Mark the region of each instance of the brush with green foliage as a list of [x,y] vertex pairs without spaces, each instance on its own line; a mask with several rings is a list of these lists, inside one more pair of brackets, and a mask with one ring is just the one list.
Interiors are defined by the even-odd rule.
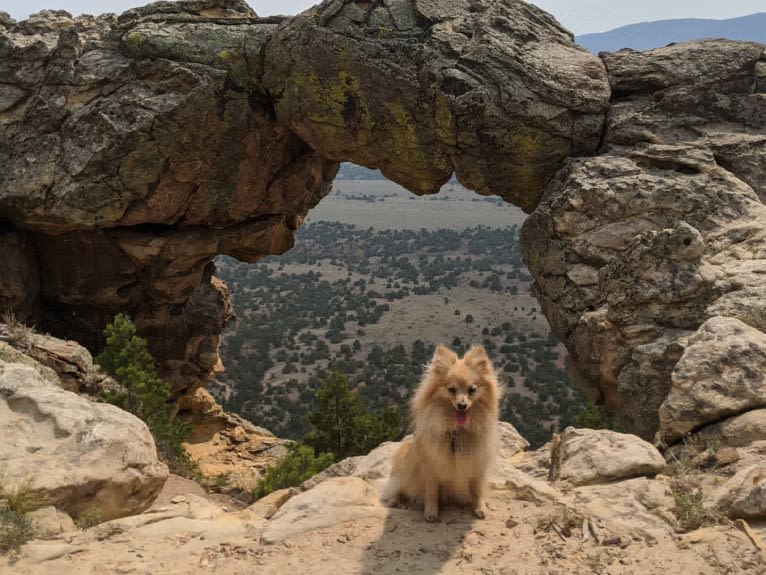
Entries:
[[34,537],[34,529],[27,514],[42,505],[35,498],[31,485],[31,481],[27,481],[14,489],[8,489],[0,482],[0,554],[17,550],[25,543]]
[[101,354],[96,358],[101,367],[120,384],[121,389],[104,391],[102,395],[103,399],[137,416],[146,423],[155,439],[160,456],[169,466],[173,472],[187,476],[196,474],[196,468],[181,444],[188,435],[190,427],[174,417],[174,407],[170,399],[170,386],[158,377],[146,340],[136,335],[136,329],[127,314],[117,314],[112,323],[105,327],[106,344]]
[[581,428],[600,429],[605,429],[620,432],[624,431],[623,425],[618,415],[611,411],[603,405],[592,404],[588,403],[580,414],[577,421],[577,426]]
[[330,466],[333,462],[333,455],[327,452],[316,455],[312,447],[299,443],[294,443],[290,447],[287,455],[275,466],[268,468],[265,476],[259,482],[253,493],[254,498],[258,499],[276,490],[299,485],[309,478]]

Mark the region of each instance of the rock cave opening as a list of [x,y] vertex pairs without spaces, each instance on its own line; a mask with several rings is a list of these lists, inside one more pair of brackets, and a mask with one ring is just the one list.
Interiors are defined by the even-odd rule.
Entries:
[[338,369],[374,411],[393,404],[406,413],[409,398],[437,344],[444,344],[462,353],[471,345],[483,345],[494,362],[499,378],[506,388],[501,417],[513,423],[534,446],[547,442],[551,433],[576,424],[585,406],[580,394],[573,389],[566,370],[566,350],[555,337],[531,291],[532,278],[522,260],[518,234],[527,214],[496,196],[481,196],[459,184],[454,176],[435,194],[417,196],[387,179],[380,172],[344,162],[335,179],[332,192],[311,209],[295,234],[295,244],[289,251],[248,264],[223,255],[215,259],[216,274],[228,285],[237,319],[223,331],[220,353],[226,371],[218,374],[208,387],[223,407],[283,437],[298,439],[311,430],[304,417],[313,409],[315,391],[329,373]]

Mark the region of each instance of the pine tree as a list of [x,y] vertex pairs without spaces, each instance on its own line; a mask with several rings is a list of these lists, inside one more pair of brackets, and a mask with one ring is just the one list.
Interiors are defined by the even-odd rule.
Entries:
[[115,390],[107,390],[102,395],[103,399],[137,416],[146,423],[153,435],[161,456],[173,467],[189,467],[188,455],[180,445],[188,433],[188,426],[173,417],[174,406],[170,400],[170,386],[158,376],[145,339],[136,335],[136,329],[129,316],[123,313],[116,315],[112,323],[105,327],[106,344],[102,352],[96,359],[103,369],[119,383],[122,388]]
[[316,393],[316,406],[314,411],[306,417],[308,422],[317,429],[304,437],[304,442],[314,448],[317,453],[330,451],[338,461],[350,456],[366,453],[383,442],[397,439],[400,434],[401,415],[398,409],[394,407],[385,408],[379,415],[369,411],[361,397],[349,389],[348,381],[343,373],[336,369],[323,380]]

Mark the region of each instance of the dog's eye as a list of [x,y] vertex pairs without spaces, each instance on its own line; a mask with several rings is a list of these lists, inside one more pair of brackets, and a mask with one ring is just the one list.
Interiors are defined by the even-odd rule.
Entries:
[[473,386],[471,386],[468,391],[469,395],[473,395],[477,390],[477,387]]
[[448,390],[450,394],[455,395],[456,391],[456,388],[454,387],[449,387]]

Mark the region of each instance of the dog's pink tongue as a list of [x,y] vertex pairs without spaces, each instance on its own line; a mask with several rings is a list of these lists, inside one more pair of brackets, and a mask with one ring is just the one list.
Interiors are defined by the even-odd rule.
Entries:
[[456,411],[456,420],[459,425],[464,425],[468,420],[468,412],[466,411]]

